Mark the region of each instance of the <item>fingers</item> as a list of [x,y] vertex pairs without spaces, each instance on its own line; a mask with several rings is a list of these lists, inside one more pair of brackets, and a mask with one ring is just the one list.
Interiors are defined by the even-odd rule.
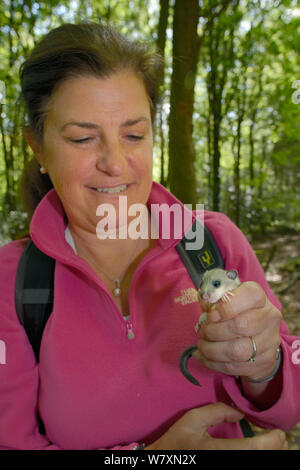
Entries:
[[[212,306],[211,310],[207,314],[207,322],[200,325],[199,332],[201,338],[197,345],[199,350],[192,355],[208,368],[222,373],[255,379],[267,376],[275,368],[276,351],[280,343],[280,325],[282,318],[280,311],[269,301],[261,287],[254,282],[245,282],[235,290],[230,302],[223,303],[220,301]],[[256,349],[255,363],[248,362],[253,353],[253,345],[251,338],[255,341]]]
[[255,440],[252,443],[253,448],[259,450],[287,450],[287,444],[286,437],[284,432],[280,430],[273,430],[269,432],[253,438],[251,438]]
[[[255,309],[259,309],[263,308],[268,300],[265,293],[258,283],[252,282],[243,282],[239,287],[234,290],[234,296],[232,296],[230,302],[226,302],[218,301],[218,303],[213,305],[210,316],[210,320],[215,321],[224,321],[235,317],[238,313],[247,311]],[[219,319],[216,313],[216,311],[219,315]]]
[[243,413],[223,403],[219,402],[188,411],[177,421],[170,427],[168,431],[150,446],[147,447],[152,450],[191,449],[231,450],[247,449],[251,450],[266,449],[279,450],[284,449],[286,444],[285,435],[281,430],[275,430],[252,438],[222,439],[213,438],[208,434],[207,429],[225,422],[237,422],[243,418]]
[[[236,289],[234,290],[235,294],[229,302],[224,303],[220,301],[212,306],[210,310],[206,309],[205,311],[208,311],[208,324],[212,325],[217,322],[221,322],[226,329],[229,325],[233,329],[232,333],[243,335],[243,332],[256,322],[264,320],[261,311],[270,318],[280,321],[282,317],[281,312],[269,301],[261,287],[257,284],[253,282],[246,282]],[[247,332],[248,336],[251,333]]]
[[287,450],[288,447],[284,431],[279,430],[272,430],[272,431],[250,438],[223,439],[207,438],[207,442],[208,448],[212,449],[221,450]]
[[254,339],[256,346],[257,353],[256,354],[256,362],[260,355],[262,355],[269,351],[275,352],[280,343],[280,337],[277,325],[275,324],[261,331],[257,336],[253,335],[245,336],[223,341],[213,341],[202,338],[198,341],[197,346],[200,352],[207,360],[223,362],[247,362],[253,353],[253,345],[250,336]]
[[256,358],[254,363],[244,362],[227,362],[213,361],[207,360],[199,351],[193,352],[193,357],[200,362],[205,366],[211,370],[223,373],[227,375],[244,377],[251,378],[251,380],[258,380],[265,377],[271,373],[275,366],[276,360],[276,352],[270,350]]
[[236,338],[247,336],[254,336],[267,329],[267,328],[271,323],[277,326],[281,320],[281,315],[274,307],[275,313],[272,308],[266,313],[266,309],[248,311],[239,313],[237,316],[225,321],[215,322],[211,322],[211,313],[208,313],[207,318],[207,322],[201,326],[201,337],[210,341],[227,341]]
[[209,427],[215,426],[224,422],[236,422],[242,419],[244,415],[242,412],[227,405],[221,402],[203,406],[203,407],[191,410],[184,415],[183,419],[187,420],[188,424],[193,428],[195,432],[202,432],[202,442],[200,448],[210,449],[215,450],[219,449],[234,450],[285,450],[287,447],[286,437],[284,432],[278,429],[249,438],[221,439],[217,439],[210,436],[206,431]]
[[218,402],[213,404],[203,406],[200,408],[196,408],[191,410],[184,415],[184,419],[188,420],[190,426],[192,426],[199,431],[203,431],[212,426],[215,426],[224,422],[237,422],[243,418],[244,414],[236,409],[229,406],[221,402]]

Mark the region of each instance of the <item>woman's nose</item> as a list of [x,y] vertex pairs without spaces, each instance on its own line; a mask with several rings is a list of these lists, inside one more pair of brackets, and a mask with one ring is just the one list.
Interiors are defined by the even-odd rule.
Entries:
[[96,164],[97,169],[110,175],[111,176],[121,176],[125,166],[126,162],[125,153],[120,142],[107,142],[99,151]]

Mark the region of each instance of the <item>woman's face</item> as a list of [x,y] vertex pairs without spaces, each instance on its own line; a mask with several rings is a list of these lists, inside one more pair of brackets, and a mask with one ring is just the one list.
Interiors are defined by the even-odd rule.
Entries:
[[70,79],[62,83],[52,95],[50,110],[45,121],[42,145],[35,148],[36,157],[48,173],[65,209],[70,226],[76,226],[95,233],[95,227],[100,218],[96,216],[96,209],[100,204],[107,203],[115,206],[118,226],[118,210],[119,196],[127,196],[127,206],[136,203],[146,204],[152,184],[152,146],[153,142],[150,107],[150,102],[141,79],[132,72],[124,71],[105,79],[100,79],[93,77],[79,77]]

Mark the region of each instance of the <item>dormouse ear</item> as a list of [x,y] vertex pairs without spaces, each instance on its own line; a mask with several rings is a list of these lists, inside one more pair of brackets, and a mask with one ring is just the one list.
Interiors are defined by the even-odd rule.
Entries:
[[228,271],[227,272],[227,277],[232,280],[236,279],[238,275],[238,274],[237,270],[233,269]]

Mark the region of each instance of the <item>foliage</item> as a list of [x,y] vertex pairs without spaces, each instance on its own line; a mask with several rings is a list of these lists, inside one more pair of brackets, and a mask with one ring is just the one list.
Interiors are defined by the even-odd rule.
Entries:
[[[220,210],[232,217],[240,227],[250,232],[284,229],[299,230],[300,201],[300,103],[293,101],[293,83],[300,79],[300,64],[298,58],[300,43],[300,10],[295,0],[233,0],[220,2],[205,0],[200,5],[198,29],[200,43],[194,93],[192,139],[195,174],[197,185],[196,199],[208,208]],[[108,0],[76,0],[66,1],[3,0],[0,4],[0,82],[5,83],[6,99],[1,95],[0,124],[0,174],[1,236],[3,241],[13,237],[24,228],[24,217],[18,196],[18,181],[22,170],[30,155],[22,133],[25,117],[19,98],[18,72],[20,65],[40,36],[53,27],[68,21],[93,20],[109,21],[122,32],[132,37],[163,45],[166,66],[163,86],[164,98],[157,121],[158,127],[155,137],[154,178],[168,186],[168,145],[170,96],[172,77],[172,39],[175,33],[173,19],[175,0],[168,1],[168,11],[164,10],[165,19],[163,28],[159,30],[161,7],[167,0],[132,0],[128,1]],[[214,143],[219,152],[219,166],[214,165]],[[195,84],[188,73],[184,81],[186,88]],[[181,137],[176,133],[174,148]],[[223,2],[226,7],[223,12],[219,7]],[[183,174],[176,174],[177,180],[181,180]],[[219,179],[213,178],[214,170]],[[186,155],[182,155],[183,167]]]

